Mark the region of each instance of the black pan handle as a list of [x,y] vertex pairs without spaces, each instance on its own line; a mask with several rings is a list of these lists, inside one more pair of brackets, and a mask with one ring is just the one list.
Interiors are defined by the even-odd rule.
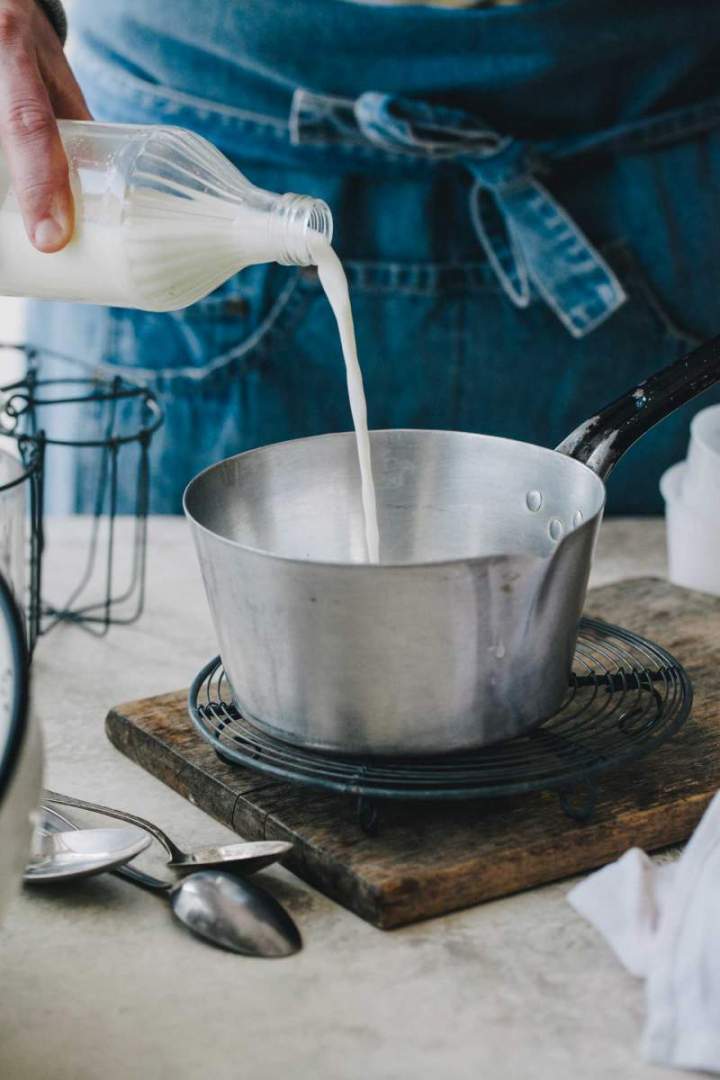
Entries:
[[629,447],[656,424],[684,404],[720,380],[720,335],[701,345],[683,358],[654,374],[583,423],[557,446],[556,450],[584,463],[605,480],[614,466]]

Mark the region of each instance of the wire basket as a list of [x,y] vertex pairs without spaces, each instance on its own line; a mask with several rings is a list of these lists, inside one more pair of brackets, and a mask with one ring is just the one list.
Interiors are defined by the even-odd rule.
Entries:
[[[164,421],[162,411],[151,391],[120,376],[108,377],[105,372],[87,371],[81,364],[57,353],[16,345],[27,361],[24,377],[0,388],[0,433],[15,441],[20,459],[33,478],[29,486],[29,567],[26,604],[29,642],[32,649],[38,637],[62,622],[71,622],[100,637],[114,624],[131,624],[142,614],[145,598],[147,532],[150,492],[150,448],[153,435]],[[82,494],[69,509],[86,511],[89,518],[85,553],[77,580],[68,592],[60,596],[53,582],[44,582],[49,520],[48,491],[59,487]],[[117,527],[120,506],[130,512],[133,550],[128,566],[119,566]],[[45,377],[43,368],[49,359],[62,374]]]

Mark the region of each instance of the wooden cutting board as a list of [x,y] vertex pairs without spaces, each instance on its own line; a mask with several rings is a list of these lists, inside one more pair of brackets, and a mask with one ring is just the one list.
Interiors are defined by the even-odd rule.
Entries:
[[681,589],[655,579],[642,579],[596,590],[589,595],[588,613],[633,630],[663,645],[686,667],[696,689],[693,716],[676,737],[650,756],[601,778],[594,817],[584,825],[564,815],[557,794],[547,792],[502,799],[440,804],[383,802],[379,832],[369,836],[359,827],[354,800],[275,781],[222,761],[196,734],[187,716],[187,691],[180,691],[119,706],[109,712],[105,729],[115,747],[243,837],[291,839],[296,847],[286,864],[301,877],[379,928],[392,928],[575,874],[606,863],[634,844],[651,851],[687,839],[720,784],[720,600]]

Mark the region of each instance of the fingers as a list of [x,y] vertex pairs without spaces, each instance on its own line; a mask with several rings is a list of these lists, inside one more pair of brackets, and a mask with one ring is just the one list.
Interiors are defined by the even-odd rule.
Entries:
[[56,117],[62,119],[93,120],[92,116],[88,108],[83,94],[75,79],[73,74],[63,55],[61,59],[61,65],[58,71],[47,73],[45,80]]
[[48,26],[46,35],[42,34],[38,45],[37,54],[40,71],[48,91],[51,103],[56,117],[63,119],[92,120],[92,116],[88,108],[83,94],[71,69],[56,33],[52,28]]
[[0,11],[0,143],[5,155],[28,235],[32,243],[41,251],[52,252],[61,249],[71,236],[73,228],[73,203],[70,189],[67,160],[59,135],[49,95],[41,74],[26,26],[22,21]]

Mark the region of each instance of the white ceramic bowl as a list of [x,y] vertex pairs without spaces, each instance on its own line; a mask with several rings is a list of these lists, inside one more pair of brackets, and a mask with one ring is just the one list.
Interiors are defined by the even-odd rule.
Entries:
[[669,578],[674,584],[720,596],[720,498],[717,503],[708,502],[704,510],[689,505],[685,497],[685,482],[687,463],[683,461],[673,466],[663,474],[660,486],[666,505],[667,544],[669,565]]
[[694,418],[691,425],[691,434],[683,483],[682,496],[685,503],[702,511],[720,515],[720,404],[701,410]]

